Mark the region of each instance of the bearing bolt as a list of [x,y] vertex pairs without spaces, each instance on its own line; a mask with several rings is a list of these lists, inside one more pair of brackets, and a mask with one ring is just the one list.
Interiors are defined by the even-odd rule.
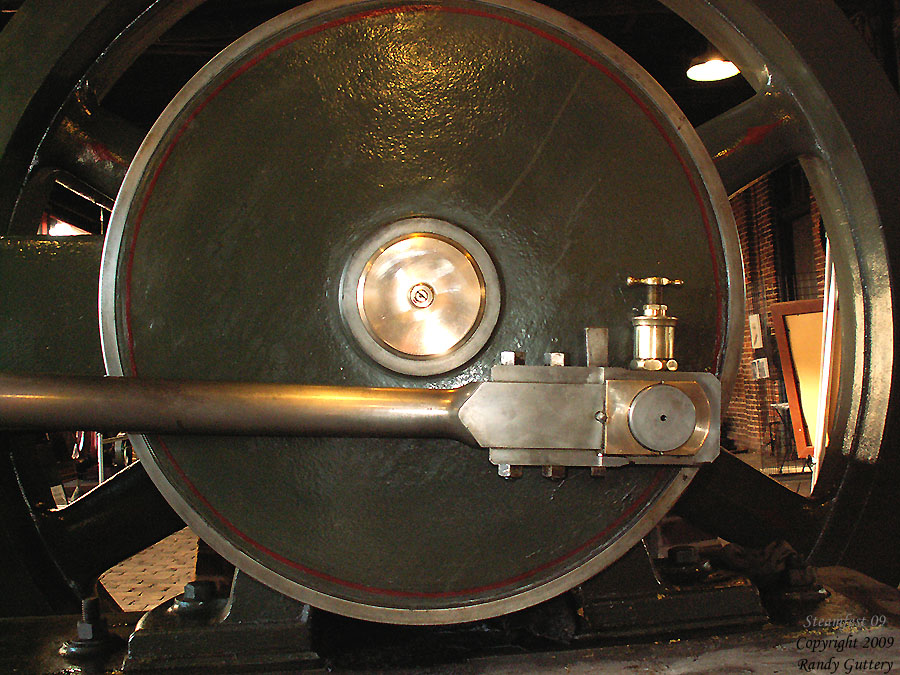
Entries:
[[549,366],[565,366],[565,354],[560,352],[550,352],[544,354],[544,365]]
[[563,480],[567,474],[567,469],[565,466],[551,465],[542,466],[542,473],[543,477],[553,480]]
[[502,464],[497,465],[498,475],[506,479],[513,479],[522,477],[523,473],[523,467],[518,465]]

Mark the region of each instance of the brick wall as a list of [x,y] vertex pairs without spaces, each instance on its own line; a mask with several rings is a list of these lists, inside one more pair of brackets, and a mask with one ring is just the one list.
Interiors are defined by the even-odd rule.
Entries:
[[815,199],[810,196],[810,218],[813,230],[815,263],[816,267],[817,287],[818,292],[817,297],[824,298],[825,282],[825,268],[826,252],[823,244],[822,225],[821,215]]
[[[769,442],[769,423],[778,421],[777,413],[771,409],[771,404],[783,401],[780,371],[770,309],[773,304],[785,299],[779,286],[776,265],[778,214],[772,202],[769,178],[763,178],[734,197],[731,201],[742,249],[746,288],[747,315],[759,313],[764,337],[764,348],[753,350],[750,344],[749,320],[744,327],[743,353],[730,404],[724,415],[724,431],[731,444],[740,450],[760,450]],[[824,297],[825,252],[820,235],[821,218],[814,201],[810,197],[809,235],[813,241],[818,297]],[[749,364],[754,358],[768,357],[771,378],[762,380],[752,380]]]
[[[747,315],[759,313],[764,334],[769,334],[766,307],[778,298],[777,274],[775,268],[775,226],[767,179],[762,179],[734,197],[731,201],[742,249],[746,289]],[[744,337],[741,364],[735,384],[730,405],[724,416],[726,433],[737,449],[759,449],[765,442],[770,395],[766,381],[753,381],[750,374],[750,363],[756,352],[751,346],[748,322],[744,327]]]

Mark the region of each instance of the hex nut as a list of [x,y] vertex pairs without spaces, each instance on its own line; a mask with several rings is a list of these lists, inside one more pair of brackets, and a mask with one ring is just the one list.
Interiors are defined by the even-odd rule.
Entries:
[[103,618],[98,620],[89,622],[77,621],[77,635],[78,639],[83,641],[90,640],[98,640],[104,638],[108,633],[106,621]]
[[501,464],[497,466],[498,475],[506,479],[520,478],[523,474],[523,466],[518,465]]
[[678,371],[678,362],[674,359],[669,359],[665,361],[658,359],[633,359],[630,363],[630,368],[635,370],[658,371]]
[[685,546],[674,546],[669,549],[667,556],[670,561],[677,565],[695,565],[700,561],[699,553],[696,547],[687,545]]
[[554,480],[561,480],[565,478],[567,474],[567,468],[564,466],[550,465],[542,466],[542,473],[543,477]]
[[90,622],[100,618],[100,610],[99,599],[96,595],[82,599],[82,621],[86,622]]
[[194,580],[185,585],[184,589],[183,598],[185,601],[206,602],[213,599],[215,595],[216,587],[215,583],[207,580],[199,581]]
[[544,353],[544,365],[549,366],[565,366],[565,354],[558,352]]
[[635,359],[630,362],[630,368],[636,370],[656,371],[660,371],[664,369],[664,362],[658,359]]
[[524,365],[525,361],[525,353],[517,351],[501,351],[500,356],[500,365],[508,366],[517,365]]

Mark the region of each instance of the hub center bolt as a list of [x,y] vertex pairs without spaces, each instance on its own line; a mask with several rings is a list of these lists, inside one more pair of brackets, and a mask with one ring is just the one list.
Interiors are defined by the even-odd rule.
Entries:
[[417,283],[411,287],[408,293],[408,297],[409,301],[414,307],[422,309],[429,307],[434,302],[435,294],[434,290],[428,283]]

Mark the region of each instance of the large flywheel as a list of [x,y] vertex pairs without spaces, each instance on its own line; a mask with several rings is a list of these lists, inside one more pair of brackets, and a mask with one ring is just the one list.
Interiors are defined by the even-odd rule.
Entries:
[[[642,298],[623,284],[630,274],[686,277],[692,298],[678,303],[682,369],[719,372],[728,336],[729,284],[740,287],[736,237],[723,188],[702,146],[673,103],[639,67],[608,42],[543,6],[463,2],[450,4],[313,3],[283,15],[238,40],[196,75],[162,114],[132,164],[114,210],[102,268],[101,317],[107,365],[112,374],[142,377],[444,388],[483,380],[504,350],[522,351],[533,366],[548,352],[567,352],[575,365],[584,365],[584,327],[609,327],[613,362],[627,364],[631,354],[630,317]],[[574,468],[564,481],[546,480],[537,470],[506,482],[482,454],[457,442],[434,440],[152,437],[136,440],[152,478],[193,528],[237,565],[297,598],[362,618],[427,623],[467,620],[510,611],[550,597],[599,571],[637,541],[673,503],[696,469],[656,467],[618,468],[600,480]]]
[[[625,278],[665,276],[686,281],[668,297],[678,320],[676,355],[681,370],[718,376],[725,398],[737,370],[743,331],[741,261],[726,197],[789,160],[801,160],[823,214],[837,270],[844,342],[835,429],[813,500],[802,499],[724,453],[707,468],[655,465],[611,467],[602,478],[576,467],[561,481],[527,468],[520,479],[504,480],[482,450],[453,440],[360,437],[359,427],[324,438],[162,435],[134,436],[144,469],[181,517],[230,561],[287,595],[351,616],[402,623],[446,623],[498,615],[550,598],[599,572],[629,550],[681,496],[680,509],[713,534],[754,546],[784,537],[815,563],[852,565],[896,585],[900,564],[889,544],[900,525],[892,499],[900,472],[892,398],[898,385],[893,294],[900,226],[900,115],[895,97],[834,7],[819,0],[663,0],[667,6],[728,54],[757,93],[694,131],[662,89],[624,53],[583,25],[553,10],[528,2],[368,3],[312,2],[254,28],[201,69],[174,98],[145,138],[104,109],[104,98],[141,52],[201,1],[28,0],[0,36],[0,211],[3,254],[1,371],[8,372],[99,375],[103,370],[93,314],[100,242],[89,238],[73,244],[32,239],[50,184],[59,179],[96,200],[117,197],[102,256],[100,287],[102,354],[106,372],[140,383],[149,378],[441,390],[487,381],[502,352],[518,352],[535,367],[547,352],[566,353],[569,365],[585,366],[584,328],[609,329],[609,365],[626,367],[632,356],[632,318],[642,299]],[[20,520],[7,538],[21,543],[23,570],[48,570],[47,596],[64,583],[83,596],[103,570],[173,528],[138,466],[65,509],[50,509],[28,488],[17,449],[0,472]],[[836,68],[830,41],[840,41],[842,58],[858,68]],[[136,513],[153,521],[135,529]]]

